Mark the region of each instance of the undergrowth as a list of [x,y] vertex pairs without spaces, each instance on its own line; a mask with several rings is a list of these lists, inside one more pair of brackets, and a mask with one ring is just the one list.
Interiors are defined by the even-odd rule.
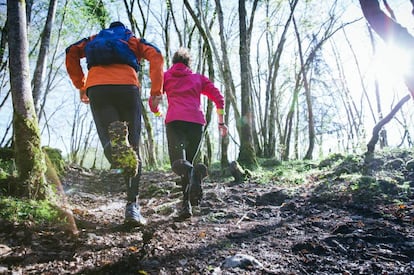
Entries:
[[60,216],[56,206],[49,202],[44,200],[40,201],[9,197],[0,197],[0,219],[15,223],[23,223],[29,221],[35,224],[54,223],[60,220]]

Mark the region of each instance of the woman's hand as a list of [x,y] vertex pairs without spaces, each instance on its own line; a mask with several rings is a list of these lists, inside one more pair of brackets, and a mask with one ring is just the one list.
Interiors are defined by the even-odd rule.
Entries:
[[219,126],[218,126],[221,136],[224,137],[227,135],[228,131],[228,130],[227,126],[223,123],[219,123]]

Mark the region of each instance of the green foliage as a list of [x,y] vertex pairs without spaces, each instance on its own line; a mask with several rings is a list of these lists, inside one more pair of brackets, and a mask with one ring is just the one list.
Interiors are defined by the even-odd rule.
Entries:
[[174,212],[174,208],[169,205],[164,205],[158,209],[157,213],[161,215],[167,215],[165,216],[172,214]]
[[4,160],[0,159],[0,180],[4,180],[8,178],[13,175],[16,176],[16,168],[14,162],[11,160]]
[[96,20],[99,24],[101,28],[106,28],[107,22],[108,20],[109,22],[109,13],[105,7],[105,6],[102,0],[84,0],[84,5],[86,13],[90,15],[92,19]]
[[[0,157],[0,195],[8,195],[16,197],[26,197],[25,189],[23,189],[23,185],[18,177],[18,174],[14,159],[14,154],[10,157],[1,157],[5,155],[3,152]],[[47,170],[46,175],[48,186],[45,186],[45,191],[49,197],[52,200],[53,194],[57,191],[51,192],[60,176],[64,175],[66,163],[61,154],[60,150],[48,147],[42,147],[44,155],[45,153]],[[55,171],[56,173],[52,172],[50,171]]]
[[338,201],[353,203],[360,203],[370,205],[375,204],[379,201],[382,203],[393,203],[397,198],[400,199],[407,200],[411,194],[409,183],[405,182],[401,182],[397,179],[389,176],[378,174],[374,177],[370,176],[365,176],[357,173],[345,175],[323,178],[313,192],[313,199],[324,202],[329,201],[331,202]]
[[165,188],[161,185],[157,184],[149,184],[145,193],[146,196],[153,197],[161,197],[167,194],[168,194],[169,190]]
[[318,167],[321,169],[323,168],[327,168],[331,169],[333,174],[339,176],[343,174],[349,174],[358,173],[362,171],[363,165],[362,157],[358,155],[350,155],[344,156],[337,154],[336,154],[320,162]]
[[63,158],[61,150],[49,147],[43,147],[44,152],[46,153],[55,169],[58,175],[60,176],[64,173],[66,164],[64,159]]
[[226,217],[226,213],[222,212],[212,212],[208,214],[206,218],[208,222],[217,223],[221,223],[224,219]]
[[0,180],[4,180],[7,179],[8,175],[9,174],[5,172],[1,166],[2,166],[2,162],[0,159]]
[[316,201],[329,202],[333,203],[337,202],[344,203],[357,203],[375,205],[380,201],[383,203],[392,203],[397,199],[404,201],[408,200],[411,195],[410,183],[407,178],[407,173],[400,169],[405,165],[383,165],[388,160],[389,162],[401,159],[398,163],[404,163],[411,159],[413,155],[404,151],[398,152],[381,152],[375,161],[379,165],[375,165],[374,175],[368,176],[363,174],[363,156],[357,155],[348,155],[334,154],[316,164],[315,162],[309,161],[289,161],[280,163],[276,162],[274,166],[263,166],[255,171],[254,181],[263,184],[277,184],[294,187],[301,184],[310,183],[316,185],[312,192],[312,199]]
[[397,148],[385,148],[381,150],[377,150],[375,153],[376,158],[382,158],[386,160],[398,158],[404,159],[409,158],[414,155],[414,149],[412,148],[403,148],[405,149]]
[[163,161],[165,162],[160,163],[158,167],[152,167],[146,166],[142,167],[146,170],[151,171],[163,171],[163,172],[167,171],[171,171],[171,165],[169,161],[169,160],[167,161]]
[[280,160],[272,158],[273,159],[258,159],[259,165],[263,167],[273,167],[281,165],[283,163]]
[[383,202],[392,202],[396,196],[406,194],[408,190],[401,185],[399,185],[397,181],[391,178],[377,178],[366,176],[361,176],[350,184],[348,192],[352,195],[354,201],[366,202],[380,200]]
[[8,147],[3,147],[1,148],[0,149],[0,160],[9,161],[13,159],[14,159],[14,150],[12,148]]
[[345,157],[341,154],[337,153],[329,155],[327,158],[326,158],[322,160],[319,164],[319,166],[320,168],[331,167],[336,164],[339,162],[337,161],[343,160]]
[[27,221],[31,221],[35,223],[35,224],[52,223],[60,220],[59,216],[59,212],[56,206],[52,204],[48,201],[42,200],[22,200],[10,197],[0,197],[0,218],[12,222],[21,223]]
[[274,183],[286,184],[291,185],[296,185],[305,183],[308,176],[318,166],[312,161],[304,160],[302,161],[298,161],[274,162],[276,166],[261,167],[261,169],[255,170],[255,180],[263,184]]
[[41,143],[39,127],[37,119],[34,110],[33,102],[27,101],[24,107],[29,109],[28,114],[22,114],[15,111],[13,115],[13,129],[15,133],[14,144],[15,155],[14,155],[21,185],[19,187],[22,191],[22,195],[38,200],[47,199],[47,183],[45,180],[45,173],[47,169],[44,159],[44,154],[41,148]]
[[76,0],[72,1],[69,1],[68,4],[63,7],[57,9],[57,14],[56,19],[64,18],[64,22],[63,26],[61,39],[66,40],[62,44],[66,46],[73,43],[82,38],[98,32],[100,29],[108,27],[111,20],[108,9],[106,5],[108,1],[96,0]]

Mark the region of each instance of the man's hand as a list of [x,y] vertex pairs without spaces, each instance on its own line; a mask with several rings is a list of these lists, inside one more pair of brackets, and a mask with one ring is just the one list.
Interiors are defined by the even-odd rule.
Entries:
[[162,96],[160,95],[158,96],[150,96],[149,101],[149,105],[151,112],[152,112],[158,116],[162,115],[161,114],[159,109],[159,105],[162,100]]
[[86,90],[81,89],[80,91],[79,89],[80,95],[80,99],[82,103],[89,104],[89,99],[86,93]]

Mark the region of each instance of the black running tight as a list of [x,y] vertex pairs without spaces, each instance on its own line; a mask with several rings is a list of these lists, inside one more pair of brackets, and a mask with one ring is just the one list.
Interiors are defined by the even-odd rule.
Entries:
[[125,121],[128,123],[129,135],[129,142],[139,156],[139,150],[138,150],[141,131],[141,101],[139,88],[133,85],[102,85],[91,87],[87,90],[87,94],[90,100],[90,105],[93,117],[101,144],[102,144],[106,158],[111,162],[110,145],[109,147],[110,141],[108,133],[108,127],[111,122],[116,121]]
[[166,131],[168,143],[168,148],[170,160],[171,165],[176,159],[185,159],[192,163],[193,159],[194,158],[201,141],[203,125],[184,121],[173,121],[166,124]]

